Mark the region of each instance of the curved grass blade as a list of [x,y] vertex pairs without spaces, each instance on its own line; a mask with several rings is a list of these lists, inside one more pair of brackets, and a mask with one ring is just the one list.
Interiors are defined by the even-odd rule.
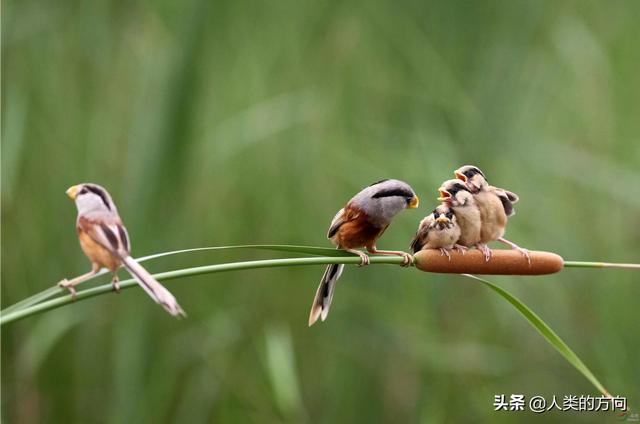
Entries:
[[[344,257],[353,256],[353,254],[337,249],[325,248],[309,246],[289,245],[236,245],[234,246],[218,246],[184,249],[159,253],[142,257],[136,259],[136,261],[141,262],[155,259],[166,256],[203,251],[231,250],[250,249],[276,251],[304,254],[319,256]],[[67,290],[56,285],[18,302],[3,309],[0,313],[5,314],[13,312],[17,310],[37,304],[50,298],[66,291]],[[101,270],[99,273],[87,279],[86,282],[105,274],[107,270]]]
[[491,282],[470,274],[461,274],[479,281],[498,294],[512,305],[542,336],[551,345],[572,365],[581,373],[604,395],[610,397],[610,394],[577,355],[573,351],[538,315],[518,299],[505,290]]
[[[195,275],[246,269],[265,268],[289,266],[339,264],[361,264],[361,259],[356,255],[344,256],[338,257],[314,257],[271,259],[218,264],[182,269],[154,274],[154,278],[160,281]],[[59,307],[72,302],[71,295],[65,295],[7,313],[0,311],[0,326],[27,316]],[[111,283],[77,292],[75,302],[112,291]],[[370,263],[401,265],[404,259],[398,256],[383,256],[370,256]],[[134,279],[120,280],[120,290],[138,286]]]

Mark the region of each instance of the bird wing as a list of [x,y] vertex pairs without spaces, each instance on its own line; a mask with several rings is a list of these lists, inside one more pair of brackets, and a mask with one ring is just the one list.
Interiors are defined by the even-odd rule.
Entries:
[[432,220],[428,219],[433,215],[430,216],[422,220],[416,233],[414,237],[411,242],[410,246],[413,252],[416,253],[422,249],[428,236],[429,232],[431,228],[430,223],[431,225]]
[[94,241],[115,254],[123,258],[130,254],[130,246],[129,237],[126,229],[123,225],[119,217],[92,217],[82,216],[78,218],[77,225],[78,229],[84,232]]
[[515,215],[515,210],[513,205],[519,201],[519,197],[515,193],[496,187],[492,187],[492,191],[496,194],[502,203],[505,212],[507,216],[511,216]]
[[78,230],[84,232],[94,241],[122,260],[124,266],[151,298],[173,316],[187,316],[180,306],[174,296],[130,256],[130,241],[126,229],[117,215],[107,214],[93,214],[79,217],[77,223]]
[[358,218],[361,214],[357,209],[352,208],[348,205],[344,208],[340,209],[333,219],[327,234],[327,238],[332,238],[336,234],[338,230],[342,225],[346,223],[354,220]]

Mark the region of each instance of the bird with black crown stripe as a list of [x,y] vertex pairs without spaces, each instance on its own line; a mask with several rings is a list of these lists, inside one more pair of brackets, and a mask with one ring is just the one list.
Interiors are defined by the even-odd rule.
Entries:
[[119,291],[117,270],[122,264],[152,299],[173,316],[186,316],[174,296],[130,256],[131,247],[128,235],[109,193],[101,186],[90,183],[84,183],[70,187],[66,193],[76,204],[78,212],[76,226],[81,248],[92,264],[92,271],[70,280],[65,279],[59,283],[59,286],[69,289],[74,298],[76,294],[75,286],[93,276],[102,268],[107,268],[113,275],[112,283],[114,290]]
[[513,249],[518,250],[530,264],[531,260],[529,251],[504,238],[508,219],[515,214],[514,204],[518,202],[519,198],[516,194],[507,190],[489,185],[484,173],[478,167],[471,165],[465,165],[454,171],[454,175],[458,180],[462,181],[472,194],[480,212],[482,225],[479,247],[484,253],[487,261],[491,258],[491,251],[486,243],[496,240],[508,245]]
[[[331,223],[327,236],[339,248],[358,255],[361,259],[361,266],[368,265],[370,261],[368,254],[356,249],[364,247],[369,253],[374,254],[398,255],[404,258],[402,266],[412,265],[413,257],[404,251],[377,250],[376,243],[396,215],[403,210],[415,208],[419,206],[419,199],[411,187],[405,182],[393,179],[385,179],[377,182],[365,188],[355,195],[335,216]],[[319,318],[324,321],[327,317],[334,293],[336,283],[344,268],[344,264],[331,264],[326,269],[316,293],[309,316],[309,326],[313,325]]]

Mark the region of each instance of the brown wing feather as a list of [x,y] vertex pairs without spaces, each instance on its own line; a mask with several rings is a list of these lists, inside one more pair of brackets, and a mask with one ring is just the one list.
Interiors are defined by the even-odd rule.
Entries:
[[515,209],[512,205],[518,202],[519,198],[516,194],[506,190],[496,187],[492,187],[493,191],[499,198],[503,206],[505,213],[508,217],[515,215]]
[[118,217],[107,219],[102,218],[98,219],[82,216],[78,218],[77,225],[78,232],[83,232],[95,242],[117,256],[124,257],[128,256],[130,251],[129,239],[126,230]]
[[354,221],[361,217],[362,212],[350,206],[350,204],[348,204],[339,211],[335,216],[332,222],[328,231],[327,238],[333,238],[341,226],[348,222]]
[[429,229],[427,225],[423,227],[419,228],[411,242],[410,247],[413,253],[416,253],[421,250],[424,244],[424,240],[428,237]]

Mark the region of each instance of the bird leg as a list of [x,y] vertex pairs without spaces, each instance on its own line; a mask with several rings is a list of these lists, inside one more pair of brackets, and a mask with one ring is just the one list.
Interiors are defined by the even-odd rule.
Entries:
[[359,250],[355,249],[345,249],[345,251],[358,255],[361,259],[361,263],[358,266],[362,267],[370,264],[370,260],[369,256],[365,253]]
[[448,253],[448,249],[442,247],[440,248],[439,249],[441,253],[441,256],[447,256],[448,260],[451,261],[451,256],[449,252]]
[[487,262],[491,259],[492,255],[492,252],[490,248],[484,243],[476,243],[476,248],[482,252],[484,255],[486,263]]
[[77,293],[74,286],[85,281],[94,275],[100,270],[99,266],[93,265],[91,271],[87,273],[74,278],[71,280],[66,279],[66,278],[58,283],[58,286],[62,288],[67,288],[70,292],[73,300],[75,300]]
[[468,247],[461,245],[456,243],[455,245],[454,243],[453,249],[458,251],[463,255],[467,252],[468,248]]
[[114,273],[113,276],[111,283],[115,292],[118,293],[120,293],[120,288],[119,279],[117,275],[117,274]]
[[407,267],[413,264],[414,260],[413,256],[403,251],[379,250],[374,246],[367,248],[368,252],[372,254],[378,254],[393,255],[401,256],[405,259],[400,266]]
[[529,266],[531,263],[531,259],[530,254],[528,250],[520,247],[514,243],[501,237],[497,240],[499,241],[510,246],[512,249],[517,250],[527,259]]

